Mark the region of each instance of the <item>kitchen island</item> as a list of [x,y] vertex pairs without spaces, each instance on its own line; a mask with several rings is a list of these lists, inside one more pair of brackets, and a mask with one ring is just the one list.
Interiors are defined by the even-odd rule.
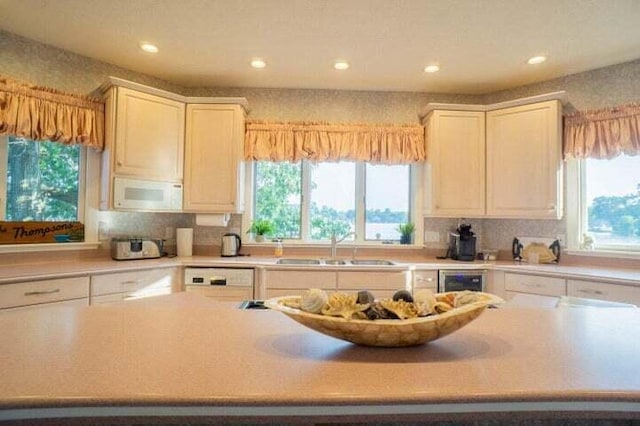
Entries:
[[0,421],[115,422],[205,423],[210,422],[364,422],[481,419],[511,420],[516,419],[640,419],[640,312],[636,309],[489,309],[463,329],[434,342],[410,348],[372,348],[353,345],[309,330],[276,311],[238,309],[234,303],[215,302],[191,293],[180,293],[116,305],[102,305],[76,308],[62,307],[2,313],[0,319]]

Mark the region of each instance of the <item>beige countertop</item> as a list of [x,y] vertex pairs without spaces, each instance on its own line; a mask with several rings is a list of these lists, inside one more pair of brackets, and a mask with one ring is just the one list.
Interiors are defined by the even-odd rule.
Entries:
[[253,420],[278,419],[310,421],[327,420],[356,421],[416,419],[452,419],[466,416],[524,418],[558,416],[640,418],[640,379],[637,362],[640,357],[640,311],[633,309],[490,309],[461,330],[434,342],[415,347],[387,349],[356,346],[309,330],[276,311],[238,310],[234,304],[215,302],[189,292],[115,305],[103,305],[79,308],[57,307],[0,314],[0,421],[49,417],[97,417],[110,416],[163,417],[163,421]]
[[600,280],[629,285],[640,285],[640,269],[630,269],[567,265],[545,264],[533,265],[511,261],[484,262],[480,261],[468,262],[430,258],[405,260],[401,259],[390,259],[397,263],[392,266],[344,266],[322,265],[318,266],[304,265],[276,265],[277,258],[256,256],[227,258],[210,256],[179,257],[139,260],[115,261],[106,256],[103,258],[95,258],[48,261],[45,256],[41,261],[22,264],[2,264],[0,271],[0,284],[31,280],[66,277],[90,274],[97,274],[169,267],[196,266],[209,267],[256,267],[286,269],[311,269],[315,268],[349,270],[392,270],[405,268],[428,269],[483,269],[581,279]]

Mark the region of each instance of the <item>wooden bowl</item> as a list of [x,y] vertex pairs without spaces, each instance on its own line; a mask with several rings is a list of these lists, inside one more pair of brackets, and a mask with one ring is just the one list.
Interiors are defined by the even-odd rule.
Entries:
[[299,300],[301,296],[285,296],[268,299],[264,303],[268,308],[282,312],[290,318],[311,329],[329,336],[361,345],[383,347],[399,347],[419,345],[445,336],[461,328],[479,316],[488,306],[505,302],[500,297],[487,293],[481,293],[481,300],[458,307],[444,313],[421,317],[401,320],[397,319],[373,320],[351,319],[310,313],[283,305],[284,301],[294,301]]

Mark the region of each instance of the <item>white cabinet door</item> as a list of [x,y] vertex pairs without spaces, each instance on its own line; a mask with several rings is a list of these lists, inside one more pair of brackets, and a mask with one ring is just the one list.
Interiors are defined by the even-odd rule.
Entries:
[[103,303],[107,302],[111,303],[117,300],[125,300],[169,294],[180,290],[180,281],[178,268],[160,268],[155,269],[95,275],[91,276],[91,304]]
[[487,156],[487,216],[509,218],[539,218],[557,219],[562,216],[561,196],[562,174],[561,145],[561,104],[556,100],[486,112]]
[[428,155],[425,177],[425,215],[437,217],[477,217],[485,215],[485,112],[435,110],[429,116],[425,124],[426,140]]
[[115,115],[115,156],[114,173],[118,175],[139,177],[153,180],[182,181],[183,172],[185,104],[181,102],[121,87],[116,87],[117,94]]
[[185,152],[184,211],[221,213],[230,212],[243,212],[243,162],[242,157],[243,149],[245,116],[244,109],[238,105],[189,104],[187,110],[186,147]]
[[507,295],[512,292],[550,296],[563,296],[567,294],[566,287],[566,279],[550,277],[522,274],[505,273],[504,280],[506,293]]
[[630,286],[601,282],[597,282],[577,280],[567,280],[567,295],[570,296],[584,298],[626,303],[633,304],[640,307],[640,287]]
[[50,279],[0,285],[0,309],[17,307],[31,305],[48,304],[53,302],[57,302],[78,299],[87,299],[89,296],[89,276],[68,278]]
[[356,292],[362,290],[368,290],[372,292],[377,299],[382,298],[382,290],[386,294],[391,293],[392,296],[395,291],[411,289],[411,275],[409,271],[337,271],[337,287],[340,292]]

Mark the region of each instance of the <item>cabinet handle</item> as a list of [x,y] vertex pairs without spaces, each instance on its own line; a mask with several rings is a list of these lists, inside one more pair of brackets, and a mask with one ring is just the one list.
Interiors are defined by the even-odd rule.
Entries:
[[555,210],[556,207],[555,204],[551,204],[549,207],[549,210]]
[[433,278],[429,278],[417,277],[416,280],[418,282],[432,282],[433,280]]
[[577,292],[588,294],[602,295],[604,294],[602,291],[598,290],[585,289],[581,289]]
[[121,284],[138,284],[143,282],[143,280],[141,279],[137,280],[129,280],[121,282]]
[[117,161],[117,165],[120,166],[124,165],[123,164],[122,161]]
[[52,294],[60,292],[60,289],[58,288],[50,290],[48,290],[32,291],[24,293],[24,296],[43,295]]

